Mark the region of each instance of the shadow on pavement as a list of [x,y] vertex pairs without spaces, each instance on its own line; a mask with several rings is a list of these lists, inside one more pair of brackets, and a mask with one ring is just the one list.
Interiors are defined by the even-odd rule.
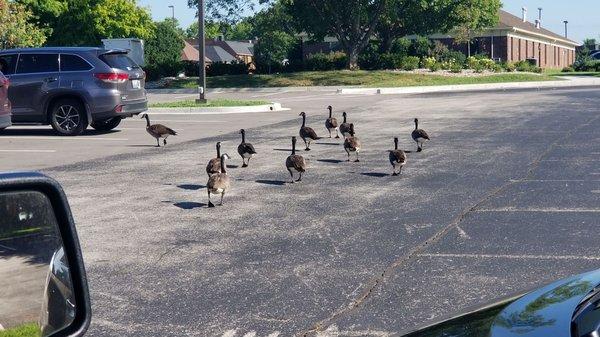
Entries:
[[204,203],[192,202],[179,202],[173,203],[170,201],[163,201],[163,203],[170,203],[174,204],[172,205],[181,209],[188,210],[192,210],[192,209],[205,207],[208,205]]
[[381,178],[386,177],[391,175],[386,173],[370,172],[366,172],[364,173],[360,173],[361,175],[371,177]]
[[340,143],[332,143],[328,142],[324,143],[319,142],[314,144],[321,145],[336,146],[340,146],[344,144]]
[[343,160],[331,159],[317,159],[318,162],[328,163],[335,164],[343,163],[344,162]]
[[285,181],[275,180],[257,180],[254,182],[261,184],[271,185],[278,186],[283,186],[287,183]]
[[178,188],[186,190],[199,190],[207,187],[204,185],[185,184],[184,184],[180,185],[177,185]]
[[286,149],[276,148],[274,149],[273,150],[273,151],[286,152],[291,152],[291,149]]

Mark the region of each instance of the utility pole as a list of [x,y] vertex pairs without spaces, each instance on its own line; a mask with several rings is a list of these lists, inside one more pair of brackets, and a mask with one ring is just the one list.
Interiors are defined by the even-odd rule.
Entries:
[[175,21],[175,9],[174,5],[170,5],[168,6],[172,11],[172,19],[174,23]]
[[566,20],[564,21],[563,21],[565,25],[565,38],[568,38],[568,23],[570,23]]
[[204,20],[205,14],[205,0],[198,0],[198,18],[199,32],[198,37],[199,41],[199,73],[198,88],[199,96],[196,100],[196,103],[202,104],[207,102],[205,94],[206,90],[206,79],[205,56],[205,24]]

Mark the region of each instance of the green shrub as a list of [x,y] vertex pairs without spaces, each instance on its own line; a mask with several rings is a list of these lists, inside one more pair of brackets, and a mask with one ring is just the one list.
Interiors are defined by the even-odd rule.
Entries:
[[422,68],[431,69],[432,66],[437,63],[437,60],[435,58],[431,57],[426,57],[421,60],[421,66]]
[[508,72],[514,72],[516,71],[516,67],[514,63],[510,62],[508,62],[503,64],[504,69]]
[[439,41],[435,40],[437,41],[434,41],[430,49],[429,55],[439,60],[445,61],[443,59],[444,55],[449,52],[449,50],[447,46]]
[[522,72],[533,72],[535,67],[528,61],[523,60],[515,63],[515,67],[517,71]]
[[576,70],[573,67],[569,66],[565,67],[564,67],[561,71],[565,73],[568,73],[573,72]]
[[463,70],[463,66],[461,64],[457,63],[453,63],[450,69],[451,72],[454,73],[461,73]]
[[576,61],[574,65],[574,69],[577,71],[600,71],[600,60],[594,60],[588,57],[589,58],[582,58]]
[[248,65],[243,62],[239,61],[239,62],[226,63],[220,62],[215,62],[207,66],[206,71],[206,75],[209,76],[237,75],[249,74],[249,70]]
[[428,69],[432,72],[436,72],[440,70],[441,68],[441,63],[440,63],[436,61],[436,62],[431,63]]
[[323,53],[310,54],[306,61],[305,69],[307,70],[318,71],[337,70],[345,68],[347,63],[347,57],[345,53],[339,52],[335,52],[327,54]]
[[540,74],[543,73],[543,69],[541,67],[533,66],[532,68],[532,72]]
[[425,57],[429,56],[431,48],[431,42],[427,37],[419,36],[414,40],[413,41],[410,49],[410,53],[412,56]]
[[488,58],[482,58],[484,59],[479,59],[479,62],[482,67],[487,70],[494,70],[495,66],[496,66],[496,62]]
[[379,68],[382,69],[398,69],[402,68],[402,59],[401,55],[389,53],[384,53],[386,54],[381,54],[379,60]]
[[392,43],[391,52],[402,56],[407,56],[409,53],[411,47],[412,41],[406,38],[398,38],[400,39],[395,39]]
[[482,73],[485,69],[486,71],[485,65],[481,62],[474,62],[473,64],[472,62],[472,67],[471,69],[476,73]]
[[419,63],[420,61],[418,57],[414,56],[406,56],[401,59],[402,70],[411,71],[416,69],[419,67]]
[[503,71],[504,69],[502,65],[497,63],[495,63],[490,70],[491,70],[496,73],[499,73]]
[[480,67],[480,64],[479,59],[473,56],[467,58],[466,63],[468,68],[471,69],[475,70],[476,68]]
[[363,51],[360,55],[358,61],[360,69],[373,70],[378,69],[380,65],[380,60],[379,47],[377,41],[371,41]]
[[461,68],[466,63],[466,59],[467,59],[466,55],[461,52],[452,50],[449,50],[443,54],[440,59],[441,61],[445,61],[454,60],[454,63],[457,63],[461,65]]

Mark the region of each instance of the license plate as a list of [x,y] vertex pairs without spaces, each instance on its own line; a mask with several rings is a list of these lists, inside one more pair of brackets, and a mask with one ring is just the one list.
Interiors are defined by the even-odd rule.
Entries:
[[132,85],[133,89],[141,89],[141,81],[139,80],[132,80]]

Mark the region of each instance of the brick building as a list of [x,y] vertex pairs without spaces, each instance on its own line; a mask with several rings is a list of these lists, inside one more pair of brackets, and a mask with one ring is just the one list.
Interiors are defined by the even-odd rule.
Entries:
[[[576,49],[580,44],[565,37],[542,27],[537,19],[535,24],[526,20],[526,10],[521,18],[500,9],[499,22],[495,27],[487,29],[476,35],[471,44],[471,54],[485,54],[492,58],[507,62],[515,62],[523,60],[534,60],[541,68],[561,68],[572,65],[575,61]],[[429,37],[441,42],[452,49],[468,54],[468,47],[466,43],[456,43],[451,35],[436,34]]]

